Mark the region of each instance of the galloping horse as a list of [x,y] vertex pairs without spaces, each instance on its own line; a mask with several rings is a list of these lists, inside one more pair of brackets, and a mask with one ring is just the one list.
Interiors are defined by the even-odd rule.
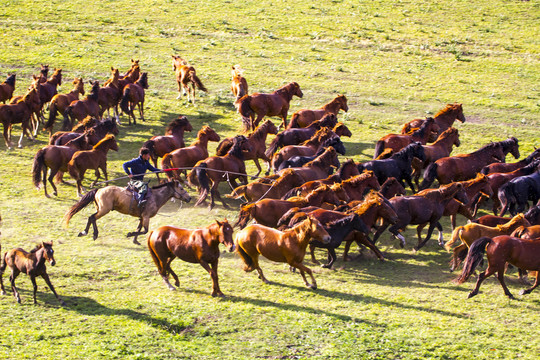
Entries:
[[227,220],[222,222],[216,221],[205,227],[192,230],[169,226],[162,226],[152,231],[148,235],[147,240],[148,248],[152,258],[158,269],[158,270],[169,290],[176,290],[169,282],[169,274],[171,274],[175,280],[175,285],[178,287],[180,283],[178,277],[170,266],[171,262],[177,257],[184,261],[192,263],[198,263],[210,274],[212,281],[212,296],[224,296],[219,287],[217,270],[220,253],[219,248],[220,243],[224,244],[229,252],[234,251],[233,230]]
[[206,198],[210,191],[211,199],[210,209],[215,205],[214,197],[220,200],[225,208],[230,208],[221,198],[218,188],[219,183],[226,177],[233,188],[237,187],[236,179],[240,179],[245,184],[247,184],[247,177],[244,160],[244,150],[248,151],[252,150],[248,140],[245,136],[240,135],[235,137],[233,145],[229,151],[225,156],[213,156],[198,162],[188,176],[190,184],[199,186],[200,195],[195,205],[200,205]]
[[113,118],[108,118],[101,121],[89,116],[84,119],[69,132],[64,132],[62,131],[54,133],[49,139],[49,145],[64,145],[68,142],[84,133],[88,134],[88,143],[93,146],[98,143],[105,135],[109,134],[118,135],[119,132],[117,123]]
[[[301,167],[291,168],[301,176],[304,180],[306,182],[314,180],[323,179],[332,173],[333,170],[331,166],[335,161],[337,154],[336,150],[330,145],[323,153],[313,160],[307,163]],[[276,175],[282,175],[280,174],[287,169],[282,169]]]
[[235,99],[235,103],[243,96],[248,94],[248,87],[247,80],[242,76],[243,72],[239,65],[233,65],[232,68],[232,75],[231,90]]
[[0,120],[3,125],[3,134],[7,148],[11,149],[13,145],[11,141],[11,133],[12,125],[15,124],[21,123],[22,131],[18,144],[18,148],[22,148],[22,139],[25,134],[28,138],[32,140],[34,139],[30,131],[31,125],[30,123],[31,115],[36,104],[40,104],[39,95],[39,90],[33,85],[25,96],[15,104],[4,104],[0,105]]
[[95,186],[100,176],[100,169],[102,170],[105,180],[108,181],[107,168],[107,154],[109,150],[118,151],[118,145],[113,134],[107,135],[90,150],[81,150],[74,153],[68,164],[68,171],[71,177],[76,180],[78,196],[82,196],[82,190],[84,190],[82,183],[85,172],[89,169],[94,169],[95,171],[96,178],[91,186]]
[[[56,68],[51,76],[51,77],[44,82],[38,82],[41,106],[51,101],[51,100],[57,93],[57,87],[62,84],[62,77],[61,68]],[[42,114],[41,117],[37,119],[43,118]],[[35,79],[39,81],[36,77]]]
[[71,102],[64,112],[64,121],[63,125],[62,130],[69,130],[73,127],[75,120],[80,121],[89,116],[101,119],[100,114],[100,110],[98,101],[99,99],[99,81],[88,81],[92,86],[90,93],[84,99]]
[[129,123],[128,121],[129,126],[131,123],[131,119],[133,119],[133,123],[136,124],[136,119],[134,113],[134,109],[137,105],[141,120],[144,122],[144,112],[145,90],[149,88],[148,82],[147,73],[144,71],[136,82],[131,84],[127,84],[123,89],[123,93],[122,98],[120,102],[120,107],[124,113],[128,115]]
[[111,76],[99,90],[98,102],[100,109],[100,117],[107,111],[107,115],[110,116],[110,108],[113,108],[114,115],[117,122],[119,123],[118,104],[121,99],[122,95],[122,88],[120,88],[119,77],[119,72],[117,68],[111,67]]
[[183,148],[185,147],[184,136],[185,131],[191,132],[193,129],[191,124],[186,116],[178,116],[178,118],[169,123],[163,136],[159,135],[154,136],[149,140],[143,143],[143,147],[150,149],[150,155],[155,167],[157,167],[157,162],[158,158],[177,149]]
[[72,83],[74,87],[69,93],[65,94],[58,94],[54,95],[50,102],[49,109],[49,118],[47,122],[44,127],[44,130],[48,131],[50,137],[52,134],[53,127],[58,113],[63,114],[67,107],[74,101],[79,100],[79,94],[84,95],[85,93],[84,87],[84,83],[82,78],[75,78]]
[[[252,150],[248,152],[244,152],[244,160],[253,160],[258,170],[258,172],[253,176],[257,177],[262,170],[258,159],[261,159],[267,163],[267,170],[266,175],[268,175],[270,170],[270,159],[265,155],[266,147],[265,143],[268,134],[277,134],[278,130],[271,120],[268,119],[255,129],[253,133],[249,134],[247,138]],[[233,142],[233,138],[225,138],[218,146],[216,150],[216,155],[220,156],[224,156],[232,146]]]
[[269,94],[259,93],[254,93],[251,95],[246,95],[237,100],[238,106],[238,113],[241,115],[245,130],[254,130],[258,125],[264,116],[279,116],[283,120],[280,126],[286,127],[287,123],[286,119],[292,97],[295,95],[302,98],[303,94],[298,83],[292,82]]
[[[512,219],[511,217],[502,217],[491,215],[485,215],[477,219],[476,219],[471,222],[493,227],[506,223]],[[540,205],[537,205],[530,208],[524,215],[525,219],[532,225],[540,225]]]
[[524,211],[528,205],[528,201],[531,200],[534,205],[540,200],[540,168],[533,173],[534,174],[521,176],[513,179],[499,188],[498,193],[498,197],[502,208],[499,216],[503,216],[507,210],[513,215]]
[[232,193],[224,196],[231,198],[238,199],[243,196],[248,202],[252,202],[260,200],[264,198],[275,199],[281,199],[290,189],[300,185],[305,182],[304,178],[294,169],[285,169],[279,176],[273,179],[269,179],[263,178],[258,181],[254,181],[246,185],[242,185],[234,189]]
[[139,218],[139,224],[136,231],[127,233],[127,237],[133,237],[133,243],[138,244],[137,237],[148,232],[149,220],[156,215],[159,210],[166,202],[172,198],[178,199],[182,201],[188,202],[192,199],[177,181],[172,181],[150,188],[146,197],[147,203],[142,212],[138,206],[132,192],[123,187],[113,186],[108,186],[98,189],[94,189],[85,194],[81,199],[68,210],[64,217],[65,225],[67,226],[71,217],[94,201],[97,211],[89,217],[85,230],[78,234],[79,237],[87,235],[91,224],[93,227],[93,240],[97,239],[98,235],[97,220],[113,210]]
[[485,174],[500,173],[508,173],[514,171],[523,167],[529,164],[535,160],[540,159],[540,148],[536,149],[524,159],[520,161],[512,163],[495,163],[488,165],[481,170],[481,173]]
[[301,128],[306,127],[315,121],[321,119],[325,115],[330,114],[337,115],[340,110],[348,111],[347,98],[343,95],[337,95],[334,99],[317,110],[309,110],[305,109],[299,110],[292,115],[290,124],[288,128]]
[[[258,224],[251,225],[236,234],[235,239],[235,243],[237,251],[245,264],[244,271],[249,272],[257,270],[259,277],[263,282],[268,283],[268,281],[264,276],[258,261],[259,255],[262,255],[272,261],[279,262],[286,262],[292,267],[299,269],[302,277],[305,283],[309,288],[316,289],[317,285],[311,270],[302,264],[305,254],[307,246],[310,241],[317,240],[325,244],[331,240],[330,236],[318,221],[308,218],[301,223],[290,229],[283,232]],[[309,274],[312,280],[310,285],[305,276],[305,271]]]
[[187,100],[195,105],[195,87],[204,92],[208,92],[207,88],[202,84],[201,80],[197,77],[195,68],[187,63],[188,62],[180,57],[181,56],[172,55],[173,72],[175,71],[176,80],[178,85],[178,92],[180,93],[177,98],[178,99],[183,95],[187,95]]
[[[121,92],[126,85],[129,84],[136,82],[139,79],[140,75],[140,71],[139,60],[135,60],[131,59],[131,66],[129,70],[127,71],[125,75],[121,76],[120,77],[118,81],[118,87],[119,91]],[[107,86],[111,80],[110,78],[107,82],[105,82],[104,86]],[[122,94],[120,92],[119,97],[121,97]]]
[[488,266],[484,272],[480,273],[474,289],[469,293],[468,298],[475,296],[478,292],[481,284],[486,278],[495,273],[504,291],[505,295],[511,299],[515,299],[508,289],[504,281],[504,274],[508,263],[520,269],[537,271],[536,280],[533,286],[528,289],[520,291],[520,295],[528,294],[536,288],[540,283],[540,241],[536,240],[526,240],[505,235],[502,235],[491,238],[487,237],[482,237],[478,239],[472,244],[464,264],[464,270],[457,280],[455,281],[460,284],[466,281],[476,268],[483,258],[484,252],[487,254]]
[[27,252],[20,248],[13,249],[5,253],[2,259],[2,264],[0,268],[0,283],[2,295],[6,294],[2,278],[5,270],[8,265],[11,270],[10,281],[12,289],[18,303],[21,303],[20,295],[15,285],[15,280],[20,273],[25,273],[29,275],[33,286],[33,296],[34,304],[37,304],[36,296],[37,290],[36,277],[40,276],[44,279],[48,286],[63,307],[67,305],[57,294],[52,284],[46,271],[46,262],[48,261],[52,267],[55,265],[54,252],[52,248],[53,242],[43,242],[29,252]]
[[[455,103],[453,104],[448,104],[434,116],[435,122],[439,127],[438,136],[447,129],[451,127],[456,119],[462,122],[466,121],[465,117],[463,113],[462,104]],[[422,123],[427,120],[421,119],[415,119],[405,124],[402,128],[401,134],[408,134],[415,129],[420,127]]]
[[167,171],[166,174],[169,179],[174,178],[180,181],[180,173],[188,174],[185,168],[193,167],[198,162],[205,159],[209,156],[207,148],[208,141],[213,141],[217,142],[220,141],[220,137],[213,129],[208,126],[203,126],[203,128],[198,132],[196,140],[190,146],[177,149],[163,155],[162,164],[162,169],[180,168],[177,170]]
[[8,77],[4,82],[0,84],[0,101],[5,104],[5,102],[11,98],[13,94],[15,86],[16,78],[16,74],[13,74],[8,76]]

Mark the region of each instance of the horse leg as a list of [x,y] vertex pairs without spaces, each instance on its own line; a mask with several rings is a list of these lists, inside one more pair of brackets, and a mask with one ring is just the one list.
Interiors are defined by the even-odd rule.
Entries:
[[218,276],[217,272],[218,266],[218,260],[213,261],[210,265],[206,262],[201,260],[200,263],[203,268],[208,271],[211,277],[212,281],[212,296],[215,297],[217,296],[222,297],[224,296],[219,287]]
[[310,244],[309,247],[310,247],[311,261],[315,264],[319,264],[321,263],[317,261],[315,257],[315,249],[316,247],[312,244]]
[[179,279],[177,275],[172,269],[170,265],[172,261],[176,257],[170,257],[167,261],[165,267],[164,266],[165,275],[164,279],[170,290],[175,290],[169,282],[168,279],[168,274],[169,274],[174,278],[176,287],[177,286],[178,288],[180,284]]
[[489,266],[485,271],[479,274],[475,287],[468,295],[468,298],[470,298],[478,294],[479,289],[481,284],[486,278],[494,273],[494,272]]
[[[288,263],[290,264],[289,265],[300,270],[300,273],[304,281],[306,286],[312,289],[317,289],[317,285],[311,269],[308,268],[304,265],[301,263],[292,261]],[[312,284],[309,283],[306,278],[305,273],[306,271],[310,276],[312,280]]]
[[[48,178],[49,184],[50,182],[52,189],[53,187],[53,195],[56,196],[57,196],[57,189],[53,181],[55,177],[58,172],[58,170],[56,170],[56,171],[51,168],[50,174]],[[47,192],[45,189],[45,193],[48,198]],[[45,181],[43,181],[45,188]],[[45,172],[46,174],[46,170],[45,168]]]
[[144,117],[144,102],[140,102],[137,104],[139,112],[141,119],[144,123],[145,120]]
[[258,171],[255,175],[251,176],[252,179],[256,179],[259,175],[261,173],[262,169],[258,160],[258,158],[255,158],[254,161],[255,164],[258,170]]
[[230,208],[221,197],[219,192],[217,188],[218,183],[217,182],[212,186],[211,193],[211,207],[209,208],[213,208],[214,204],[214,196],[217,200],[221,201],[222,204],[225,209],[229,209]]
[[390,223],[383,223],[377,230],[373,238],[373,242],[371,242],[375,245],[378,239],[383,232],[388,228],[389,224]]
[[379,260],[384,261],[384,257],[381,251],[370,241],[368,237],[365,237],[362,233],[358,233],[356,234],[355,235],[355,240],[358,245],[362,244],[372,250],[378,258]]
[[3,134],[5,141],[6,146],[8,149],[12,149],[12,144],[10,140],[9,131],[11,125],[9,124],[4,123],[4,129]]
[[[439,228],[440,225],[437,220],[437,222],[430,222],[430,226],[429,226],[427,235],[424,241],[418,243],[418,245],[413,249],[417,251],[424,246],[431,237],[432,234],[435,227],[436,226]],[[441,227],[439,232],[439,236],[443,235],[442,234],[442,227]]]
[[416,191],[412,182],[411,176],[410,175],[406,175],[405,177],[404,175],[404,179],[407,183],[411,189],[413,193],[413,194],[417,192]]
[[347,240],[345,244],[343,255],[343,260],[344,262],[349,261],[351,260],[348,255],[348,253],[350,249],[351,243],[352,245],[353,240]]
[[87,224],[85,230],[79,233],[77,237],[81,237],[87,235],[91,224],[93,227],[94,232],[93,233],[93,240],[96,240],[98,233],[98,231],[96,221],[96,215],[98,214],[97,212],[88,217]]
[[15,285],[15,280],[17,276],[18,276],[20,272],[18,269],[14,268],[12,268],[12,271],[10,275],[10,282],[12,289],[13,292],[16,299],[19,304],[21,303],[21,300],[20,295]]
[[335,249],[330,247],[329,249],[328,247],[328,260],[327,264],[323,264],[322,267],[325,268],[331,269],[337,257],[335,250]]
[[[497,273],[497,277],[504,291],[505,295],[509,297],[511,299],[515,299],[507,287],[504,280],[504,274],[505,272],[504,263],[502,267],[499,267],[499,269]],[[489,265],[488,268],[489,270]]]
[[33,287],[33,298],[34,304],[37,304],[36,296],[38,287],[36,282],[35,275],[30,275],[30,277]]
[[[42,274],[41,275],[42,277],[45,281],[49,287],[50,289],[61,304],[63,306],[67,306],[67,305],[57,294],[51,282],[47,273],[45,272]],[[35,295],[34,298],[35,300]]]
[[537,274],[536,279],[534,284],[531,288],[527,289],[521,290],[519,294],[521,295],[525,295],[531,293],[534,289],[540,285],[540,271],[538,271]]
[[[399,223],[396,223],[389,228],[389,231],[394,237],[395,238],[400,241],[400,247],[403,248],[405,247],[406,241],[404,237],[399,231],[402,227],[406,226]],[[378,230],[377,233],[379,232]],[[375,237],[374,240],[375,242]]]

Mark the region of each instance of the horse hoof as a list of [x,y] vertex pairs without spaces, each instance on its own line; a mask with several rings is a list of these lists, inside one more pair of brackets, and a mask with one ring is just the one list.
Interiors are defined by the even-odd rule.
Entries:
[[126,236],[127,237],[135,236],[133,234],[133,233],[134,232],[128,232]]
[[79,233],[78,236],[79,237],[81,237],[87,235],[86,231],[83,231]]
[[60,302],[61,306],[66,307],[67,307],[67,303],[66,303],[62,300],[60,300]]
[[471,298],[477,294],[474,292],[470,292],[468,295],[467,299],[468,297],[468,299]]
[[527,290],[524,289],[520,291],[519,294],[520,295],[525,295],[529,293]]
[[6,292],[4,291],[3,290],[0,294],[1,295],[6,295]]
[[54,196],[58,196],[56,191],[54,192],[53,193]]
[[328,264],[324,264],[320,267],[330,269],[331,267],[332,266]]
[[133,242],[133,243],[137,245],[141,245],[138,241],[134,239]]
[[310,284],[312,285],[308,285],[308,287],[314,290],[318,289],[317,288],[317,285],[315,284]]

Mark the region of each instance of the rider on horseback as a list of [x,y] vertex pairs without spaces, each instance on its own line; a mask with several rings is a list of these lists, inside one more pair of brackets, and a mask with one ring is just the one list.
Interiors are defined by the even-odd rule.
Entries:
[[128,175],[130,179],[128,184],[128,188],[132,189],[137,195],[138,206],[141,211],[143,210],[146,202],[146,196],[148,189],[148,182],[144,182],[144,176],[147,170],[154,172],[158,172],[161,170],[152,166],[149,161],[150,157],[150,150],[144,147],[139,150],[139,157],[123,163],[123,169]]

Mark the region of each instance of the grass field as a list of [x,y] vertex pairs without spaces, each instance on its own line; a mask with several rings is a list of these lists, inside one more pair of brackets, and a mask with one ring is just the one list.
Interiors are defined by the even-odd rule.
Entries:
[[[540,144],[540,85],[539,1],[321,1],[315,4],[278,1],[105,1],[11,1],[0,8],[0,80],[17,73],[16,95],[23,94],[41,63],[63,68],[64,82],[59,92],[69,92],[73,76],[105,82],[112,66],[126,72],[132,59],[140,59],[141,69],[149,74],[146,109],[147,122],[120,126],[120,150],[109,154],[109,178],[123,177],[121,163],[135,156],[142,143],[152,135],[162,134],[166,125],[180,114],[187,116],[196,131],[207,123],[223,137],[236,135],[241,127],[229,88],[231,65],[241,64],[252,92],[269,92],[291,81],[299,82],[305,97],[292,100],[290,113],[303,108],[317,108],[343,93],[348,97],[350,111],[339,116],[354,134],[345,140],[348,157],[360,162],[371,158],[376,140],[388,133],[397,133],[404,122],[436,113],[448,103],[462,102],[467,122],[458,124],[462,144],[457,153],[470,152],[489,142],[517,136],[523,158]],[[94,210],[91,206],[75,216],[66,230],[61,224],[64,213],[77,199],[75,186],[59,184],[59,197],[48,199],[32,186],[30,174],[33,156],[48,140],[43,132],[33,144],[24,139],[24,148],[9,150],[0,144],[0,202],[2,251],[15,247],[30,249],[39,241],[54,241],[56,266],[48,269],[57,291],[69,306],[62,308],[40,278],[37,306],[32,304],[32,284],[24,274],[16,280],[23,300],[20,306],[11,295],[0,297],[0,359],[257,359],[465,359],[537,359],[539,352],[540,291],[510,302],[495,278],[487,280],[476,298],[465,299],[474,282],[455,285],[448,270],[449,255],[433,241],[416,254],[412,251],[415,229],[406,230],[407,246],[402,250],[386,233],[379,244],[388,261],[380,262],[369,252],[348,263],[338,260],[333,271],[305,262],[314,272],[320,289],[314,291],[304,287],[299,273],[291,273],[286,265],[262,261],[262,267],[272,284],[263,284],[254,273],[244,273],[238,256],[224,252],[220,260],[220,284],[226,298],[212,298],[210,277],[200,266],[176,261],[172,264],[181,281],[178,291],[167,291],[145,247],[132,244],[124,235],[135,228],[138,220],[115,212],[99,220],[100,236],[96,241],[76,236]],[[170,202],[151,222],[151,228],[166,224],[190,228],[207,225],[214,219],[236,220],[239,201],[228,211]],[[197,107],[178,99],[171,63],[172,53],[188,59],[210,92],[197,96]],[[508,287],[516,295],[521,287],[514,269],[507,274]],[[444,219],[445,241],[450,237],[449,220]],[[197,133],[188,133],[185,143],[191,143]],[[20,136],[20,126],[13,127],[14,138]],[[222,183],[222,195],[231,189]],[[247,173],[256,172],[250,161]]]

